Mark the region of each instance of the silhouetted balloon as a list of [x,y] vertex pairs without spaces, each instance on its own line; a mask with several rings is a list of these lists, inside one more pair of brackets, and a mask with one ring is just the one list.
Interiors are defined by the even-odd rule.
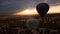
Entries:
[[42,17],[47,13],[49,9],[49,5],[46,3],[41,3],[37,5],[36,8],[40,16]]

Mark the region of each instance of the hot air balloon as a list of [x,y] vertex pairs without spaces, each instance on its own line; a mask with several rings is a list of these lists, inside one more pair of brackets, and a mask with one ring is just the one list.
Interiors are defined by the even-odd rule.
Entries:
[[47,13],[49,9],[49,5],[46,3],[39,3],[36,7],[37,11],[42,18],[45,14],[46,16],[46,12]]

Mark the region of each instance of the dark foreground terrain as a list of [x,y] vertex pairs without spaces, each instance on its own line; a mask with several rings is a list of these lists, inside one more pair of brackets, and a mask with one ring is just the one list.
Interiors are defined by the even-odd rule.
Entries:
[[[0,34],[60,34],[60,14],[49,14],[43,17],[41,17],[37,15],[34,15],[30,16],[32,15],[28,16],[25,16],[13,15],[8,16],[10,15],[8,15],[0,16]],[[30,24],[29,25],[29,23],[30,23]]]

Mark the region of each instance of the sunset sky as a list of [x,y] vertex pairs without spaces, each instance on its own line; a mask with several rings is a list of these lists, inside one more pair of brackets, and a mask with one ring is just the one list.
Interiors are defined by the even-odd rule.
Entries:
[[[38,13],[36,9],[37,8],[28,8],[30,9],[26,9],[22,11],[15,14],[16,15],[38,15]],[[47,14],[51,14],[60,13],[60,6],[51,6],[48,12],[47,13]]]
[[49,4],[50,8],[47,14],[49,14],[53,13],[51,14],[56,13],[60,13],[60,0],[0,0],[0,15],[8,15],[12,14],[17,15],[33,15],[38,14],[36,10],[36,5],[40,3],[45,3]]

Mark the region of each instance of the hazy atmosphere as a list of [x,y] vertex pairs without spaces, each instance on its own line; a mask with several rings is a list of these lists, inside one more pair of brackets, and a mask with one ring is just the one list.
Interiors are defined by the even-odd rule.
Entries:
[[[24,12],[24,10],[31,9],[32,8],[32,10],[34,10],[34,11],[31,12],[32,13],[32,12],[35,12],[36,15],[37,13],[35,12],[35,9],[34,9],[38,3],[39,4],[39,3],[48,3],[50,5],[50,9],[48,13],[50,12],[50,13],[56,13],[57,12],[57,13],[60,13],[59,11],[60,11],[60,0],[0,0],[0,15],[7,15],[7,14],[10,15],[10,14],[20,13],[21,11]],[[52,12],[53,11],[53,12]],[[30,12],[29,13],[30,13]]]
[[[10,33],[15,34],[60,34],[60,0],[0,0],[0,34],[12,34]],[[38,4],[41,3],[43,4]]]

